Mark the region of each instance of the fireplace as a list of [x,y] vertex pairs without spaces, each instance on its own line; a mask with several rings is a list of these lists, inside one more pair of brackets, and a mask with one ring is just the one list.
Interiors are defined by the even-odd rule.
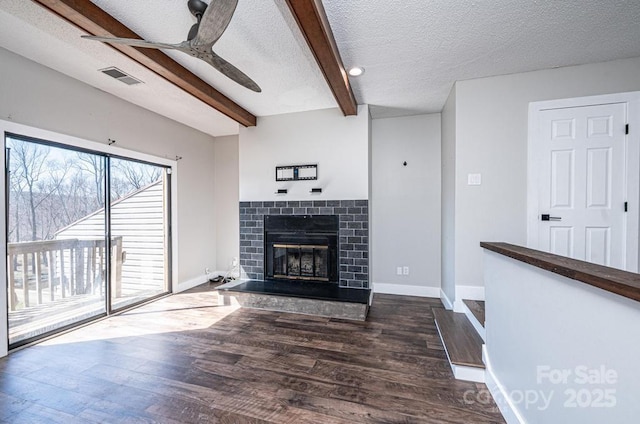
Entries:
[[[368,200],[296,200],[282,201],[243,201],[239,202],[240,226],[240,250],[239,263],[243,278],[253,280],[274,279],[273,274],[267,276],[267,258],[273,258],[273,252],[265,254],[267,248],[271,243],[266,243],[265,225],[269,216],[269,222],[278,217],[318,216],[334,216],[333,228],[336,218],[338,222],[336,263],[331,264],[337,267],[337,276],[332,279],[330,267],[329,282],[338,281],[340,287],[369,288],[369,243]],[[320,234],[326,235],[328,229],[321,226]],[[266,224],[278,233],[277,225]],[[305,283],[301,280],[284,280],[289,281]],[[283,242],[280,244],[301,244]]]
[[312,215],[278,216],[266,215],[264,219],[264,233],[265,247],[264,251],[265,279],[272,280],[299,280],[338,283],[338,241],[339,223],[338,216],[332,215]]

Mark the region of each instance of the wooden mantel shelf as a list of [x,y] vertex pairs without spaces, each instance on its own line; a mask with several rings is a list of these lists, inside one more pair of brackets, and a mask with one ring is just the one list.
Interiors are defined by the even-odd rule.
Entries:
[[480,246],[486,249],[523,262],[536,267],[573,279],[628,298],[640,302],[640,274],[633,273],[569,258],[524,247],[501,242],[481,242]]

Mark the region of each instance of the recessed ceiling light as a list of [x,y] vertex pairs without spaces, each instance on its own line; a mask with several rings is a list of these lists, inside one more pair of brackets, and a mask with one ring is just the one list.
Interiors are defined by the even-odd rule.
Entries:
[[362,75],[364,72],[364,68],[360,67],[351,67],[348,71],[348,75],[356,77]]

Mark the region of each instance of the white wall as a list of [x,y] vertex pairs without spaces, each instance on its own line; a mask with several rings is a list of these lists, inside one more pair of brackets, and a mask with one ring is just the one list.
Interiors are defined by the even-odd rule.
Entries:
[[442,174],[441,182],[441,288],[444,296],[443,303],[450,309],[455,298],[455,195],[456,137],[456,85],[454,84],[441,114],[441,170]]
[[216,215],[215,219],[216,225],[216,271],[229,271],[233,258],[239,258],[239,183],[238,136],[229,136],[225,137],[217,137],[214,144],[215,158],[214,165],[215,177],[214,194]]
[[[368,199],[368,167],[369,119],[368,106],[358,106],[358,116],[344,117],[338,108],[263,117],[258,118],[257,127],[241,128],[239,136],[240,186],[240,201],[302,200],[323,199],[337,200]],[[297,164],[318,164],[318,181],[275,182],[275,166]],[[321,195],[309,195],[312,187],[323,188]],[[274,193],[279,189],[289,189],[288,195],[278,195]]]
[[369,288],[372,288],[373,284],[372,273],[372,253],[374,249],[374,243],[371,236],[372,232],[372,218],[373,208],[375,207],[375,203],[373,199],[373,139],[373,121],[369,109],[367,109],[368,133],[368,155],[367,159],[368,163],[368,204],[369,218],[368,223],[369,239],[368,237],[369,245],[368,265],[369,275]]
[[[372,200],[374,204],[371,214],[371,239],[374,245],[371,256],[373,289],[380,284],[398,286],[417,286],[413,294],[428,293],[424,288],[435,288],[435,295],[439,297],[440,279],[440,203],[441,181],[440,162],[440,114],[433,114],[396,118],[372,120]],[[411,274],[398,276],[395,269],[399,266],[408,266]],[[388,290],[397,289],[399,294],[408,288],[388,286]],[[405,160],[408,166],[402,166]]]
[[[177,166],[178,175],[177,192],[173,193],[177,206],[178,222],[173,234],[178,247],[178,272],[174,287],[180,283],[198,278],[204,279],[204,268],[215,266],[215,227],[211,212],[215,206],[213,191],[214,175],[213,171],[214,145],[212,137],[126,102],[5,50],[0,48],[0,119],[78,137],[107,145],[107,139],[115,139],[117,147],[145,153],[156,157],[174,159],[177,155],[182,157]],[[0,305],[6,305],[6,291],[0,291]]]
[[[503,401],[505,392],[510,394],[516,413],[506,410],[507,421],[511,416],[519,414],[524,423],[635,423],[640,412],[640,368],[637,363],[640,346],[637,325],[640,320],[640,303],[523,263],[486,250],[485,255],[486,307],[486,349],[489,363],[487,384],[493,392],[498,404],[507,405]],[[602,369],[616,374],[615,381],[583,383],[579,380],[582,365],[596,377],[603,376]],[[566,381],[552,381],[547,377],[550,370],[569,370]],[[565,406],[565,402],[570,402],[572,393],[579,394],[579,406]],[[614,390],[609,395],[615,402],[614,407],[606,407],[609,400],[603,396],[605,390]],[[599,408],[589,402],[599,400],[603,403]],[[497,392],[495,383],[502,385],[503,393]],[[546,408],[541,396],[551,399]],[[519,400],[523,394],[529,402]]]
[[[630,59],[456,82],[455,96],[455,232],[455,286],[482,286],[482,250],[479,246],[480,241],[505,241],[517,244],[526,244],[526,209],[528,104],[535,101],[640,90],[640,58]],[[482,173],[482,186],[467,186],[468,173]],[[448,240],[452,235],[452,229],[447,226],[443,239]],[[448,200],[451,187],[442,195]],[[443,151],[452,148],[444,146]],[[446,144],[452,143],[447,137]],[[442,216],[450,216],[449,211]]]

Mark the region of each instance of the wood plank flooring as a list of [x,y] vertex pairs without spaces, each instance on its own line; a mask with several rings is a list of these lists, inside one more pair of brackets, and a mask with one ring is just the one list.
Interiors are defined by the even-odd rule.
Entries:
[[433,310],[435,320],[447,349],[452,364],[457,365],[480,368],[485,367],[482,357],[482,347],[483,341],[465,314],[439,308]]
[[485,301],[467,300],[463,300],[463,301],[481,325],[484,327],[485,323]]
[[486,404],[485,385],[454,380],[433,321],[432,308],[439,308],[440,300],[376,294],[367,321],[359,322],[239,308],[235,306],[218,306],[217,293],[205,285],[190,291],[169,297],[14,353],[0,360],[0,422],[17,423],[418,423],[504,423],[495,403]]

